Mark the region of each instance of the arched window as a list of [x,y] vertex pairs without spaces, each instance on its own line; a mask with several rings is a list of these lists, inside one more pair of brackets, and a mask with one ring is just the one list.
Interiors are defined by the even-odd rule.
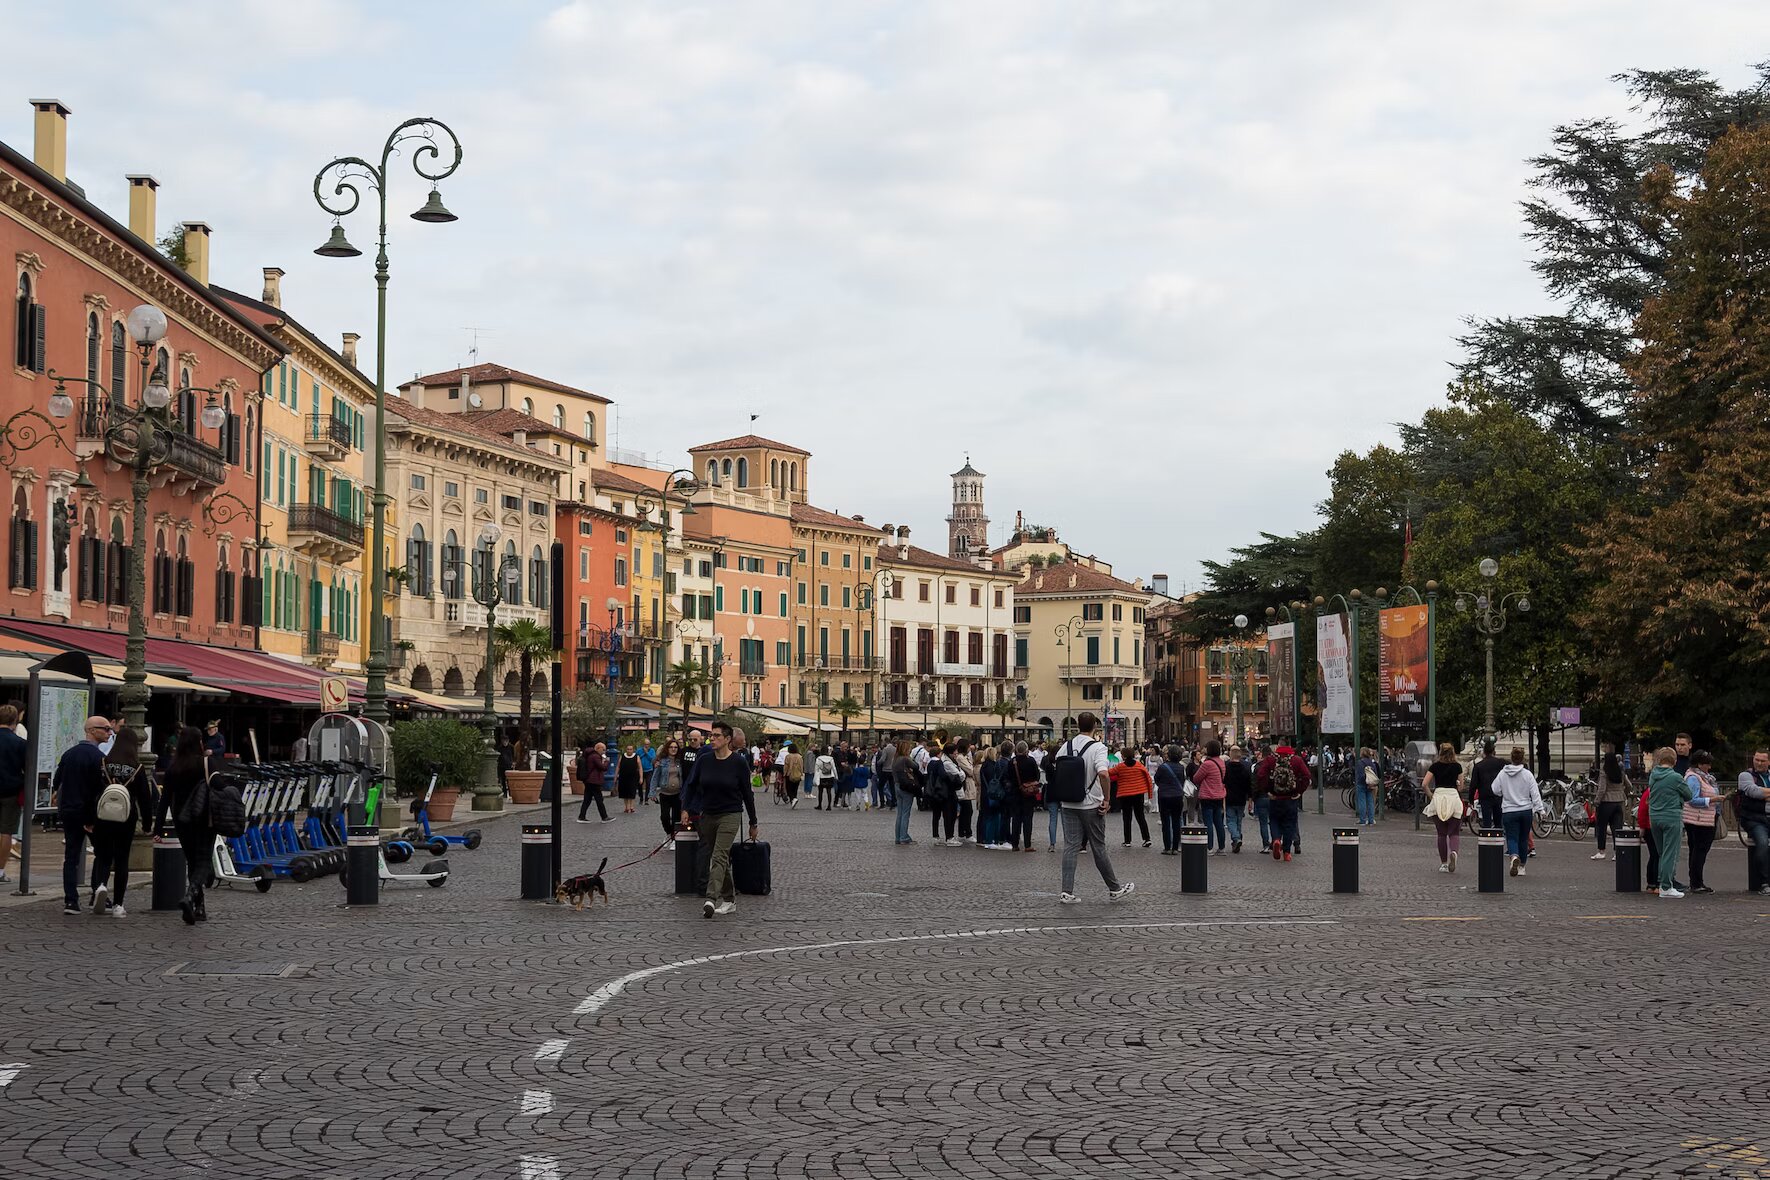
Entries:
[[97,530],[97,518],[94,510],[88,507],[82,519],[78,553],[77,598],[83,602],[102,602],[104,591],[104,542]]
[[596,424],[595,413],[587,411],[584,415],[583,436],[586,440],[594,444],[596,440],[595,429]]
[[519,695],[521,691],[521,683],[520,673],[513,669],[507,672],[502,683],[501,694],[507,697],[514,697]]
[[179,419],[187,435],[196,435],[198,430],[197,395],[192,389],[191,371],[187,367],[180,370],[177,407]]
[[254,465],[256,446],[254,442],[255,432],[255,410],[248,405],[244,420],[244,438],[242,447],[245,469],[249,475],[254,471]]
[[83,400],[90,401],[98,396],[97,387],[101,384],[100,363],[103,342],[101,332],[101,323],[97,312],[89,312],[87,324],[87,370],[86,375],[89,383]]
[[739,457],[736,462],[736,487],[741,488],[748,488],[748,469],[747,458]]
[[443,682],[443,692],[448,695],[461,695],[464,687],[464,679],[463,675],[458,667],[451,667],[445,671]]
[[121,406],[125,400],[128,359],[128,345],[126,332],[121,321],[115,321],[112,325],[110,336],[110,393],[112,404]]
[[31,368],[34,354],[33,315],[33,289],[29,274],[21,274],[19,278],[16,303],[15,338],[15,363],[22,368]]
[[513,605],[522,605],[522,583],[519,575],[514,581],[507,575],[506,570],[519,571],[520,567],[518,555],[514,540],[506,540],[503,552],[503,558],[496,572],[498,577],[502,580],[507,602]]
[[532,398],[524,398],[520,404],[520,409],[522,413],[532,416],[534,407]]
[[410,680],[410,687],[416,691],[423,692],[433,692],[433,686],[432,675],[427,665],[419,664],[412,672]]
[[19,487],[15,494],[10,529],[10,563],[9,584],[11,588],[31,590],[38,587],[38,524],[30,518],[28,493],[25,488]]
[[124,538],[124,528],[120,517],[113,517],[110,539],[107,545],[104,565],[105,583],[105,601],[108,606],[123,606],[127,604],[129,571],[126,559],[127,549]]
[[707,480],[710,485],[717,485],[719,482],[718,463],[710,458],[707,462]]
[[553,410],[552,423],[554,428],[560,430],[564,430],[564,410],[562,405],[556,405]]
[[463,554],[459,545],[456,531],[450,529],[445,534],[442,549],[441,577],[444,597],[449,600],[460,600],[464,597],[466,575],[463,566]]
[[152,593],[152,611],[157,614],[167,614],[171,613],[174,570],[171,557],[167,550],[165,530],[156,530],[154,546]]
[[769,486],[775,489],[779,489],[779,461],[771,458],[770,463]]
[[406,586],[411,593],[419,597],[430,597],[432,592],[432,550],[422,523],[414,522],[406,544],[406,568],[408,576]]
[[235,602],[235,574],[230,568],[230,545],[224,541],[218,545],[218,569],[215,588],[215,615],[217,623],[228,624],[233,622]]
[[181,534],[177,540],[177,555],[174,570],[174,615],[187,619],[194,614],[194,597],[195,573],[194,562],[189,559],[187,538]]
[[550,589],[548,565],[541,548],[538,544],[533,547],[529,561],[528,579],[529,583],[529,597],[531,604],[538,608],[546,609],[549,605],[549,593]]
[[727,458],[721,462],[721,475],[722,479],[728,480],[732,478],[733,474],[733,465],[731,459]]
[[797,462],[793,462],[788,465],[789,490],[797,491],[798,487],[798,466]]

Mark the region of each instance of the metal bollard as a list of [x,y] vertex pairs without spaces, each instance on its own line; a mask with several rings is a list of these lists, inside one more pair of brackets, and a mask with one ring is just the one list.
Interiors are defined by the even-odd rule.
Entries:
[[1639,893],[1642,889],[1641,834],[1637,828],[1623,828],[1614,832],[1615,866],[1615,891]]
[[1180,872],[1182,893],[1207,893],[1208,864],[1207,831],[1204,827],[1182,827],[1180,835],[1181,847],[1180,851],[1181,861]]
[[548,900],[552,895],[551,851],[552,827],[547,823],[523,823],[520,835],[521,849],[520,854],[521,900]]
[[1478,891],[1484,893],[1503,893],[1506,873],[1505,838],[1503,831],[1491,829],[1482,829],[1477,831],[1478,849]]
[[1337,893],[1359,893],[1360,834],[1357,828],[1334,828],[1333,833],[1332,876],[1332,892]]
[[152,841],[152,864],[151,909],[155,911],[171,911],[180,909],[186,892],[187,882],[184,856],[178,835],[169,832],[155,835]]
[[697,887],[699,840],[699,833],[692,831],[684,831],[675,834],[674,869],[674,892],[679,895],[696,895],[702,891]]
[[378,904],[379,874],[382,856],[378,825],[352,825],[347,828],[347,904],[353,906],[372,906]]

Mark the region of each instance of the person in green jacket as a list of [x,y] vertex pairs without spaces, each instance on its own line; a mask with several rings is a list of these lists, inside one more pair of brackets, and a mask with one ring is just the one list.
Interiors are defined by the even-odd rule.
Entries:
[[1655,768],[1649,776],[1649,819],[1655,841],[1660,851],[1658,867],[1660,897],[1674,899],[1685,896],[1673,886],[1682,836],[1682,807],[1693,798],[1693,792],[1683,776],[1676,771],[1677,753],[1670,747],[1662,747],[1655,752]]

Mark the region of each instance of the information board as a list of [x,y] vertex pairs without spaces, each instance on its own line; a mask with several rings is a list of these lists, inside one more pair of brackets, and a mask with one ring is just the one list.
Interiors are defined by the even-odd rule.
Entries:
[[84,739],[84,725],[91,706],[88,689],[85,684],[45,682],[40,683],[36,715],[25,720],[35,741],[39,779],[36,810],[47,810],[51,807],[49,781],[63,753]]

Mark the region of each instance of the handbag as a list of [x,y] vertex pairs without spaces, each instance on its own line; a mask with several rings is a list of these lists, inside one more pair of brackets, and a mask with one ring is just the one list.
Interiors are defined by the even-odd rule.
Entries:
[[209,812],[209,775],[205,773],[204,779],[194,787],[185,801],[176,814],[175,821],[179,826],[198,828],[207,826],[206,820]]

